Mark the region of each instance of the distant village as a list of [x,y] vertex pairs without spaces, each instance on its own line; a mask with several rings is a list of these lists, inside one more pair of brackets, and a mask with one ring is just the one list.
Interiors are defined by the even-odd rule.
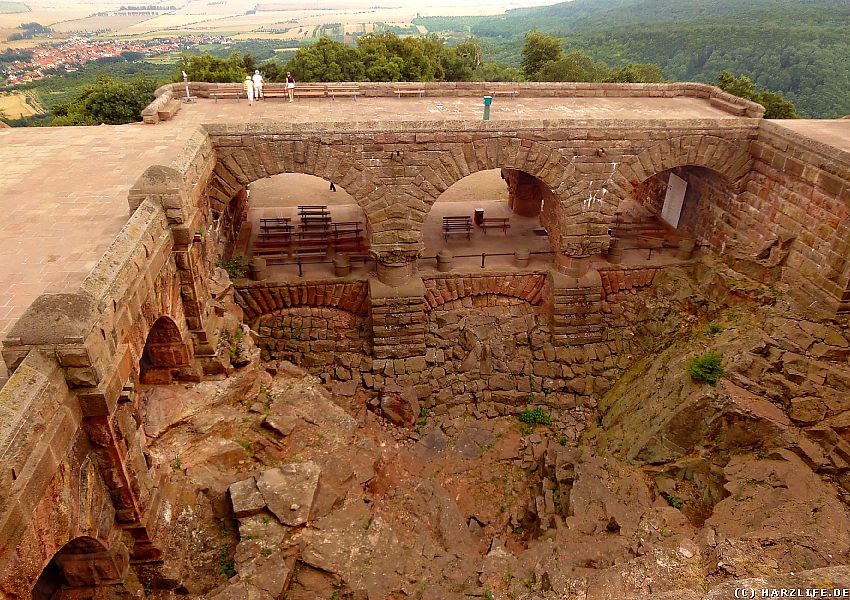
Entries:
[[105,40],[82,36],[75,36],[61,42],[43,43],[31,49],[32,57],[28,60],[21,60],[0,64],[0,72],[4,77],[7,86],[23,84],[66,73],[74,72],[87,63],[103,59],[138,59],[187,50],[200,44],[231,43],[231,39],[221,36],[191,35],[177,38],[161,38],[130,40]]

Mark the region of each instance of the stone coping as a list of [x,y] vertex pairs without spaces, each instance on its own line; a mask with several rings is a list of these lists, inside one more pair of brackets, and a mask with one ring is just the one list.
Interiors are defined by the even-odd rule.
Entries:
[[[716,107],[735,115],[759,118],[763,116],[765,109],[760,104],[728,94],[715,86],[693,82],[625,84],[621,83],[547,82],[413,82],[423,89],[427,96],[483,96],[496,90],[517,90],[521,96],[536,97],[673,97],[682,96],[703,98],[708,100]],[[357,85],[362,97],[394,97],[396,88],[400,85],[411,85],[408,82],[334,82]],[[232,87],[234,83],[189,82],[189,91],[192,96],[210,98],[210,91],[222,87]],[[155,91],[156,96],[185,94],[186,83],[180,82],[163,85]],[[164,102],[158,99],[143,111],[143,115],[154,113]],[[284,84],[266,83],[265,89],[284,89]]]

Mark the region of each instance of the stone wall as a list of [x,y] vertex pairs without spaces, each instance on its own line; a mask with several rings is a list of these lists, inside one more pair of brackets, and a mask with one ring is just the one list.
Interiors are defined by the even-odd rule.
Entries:
[[44,566],[67,543],[82,535],[98,541],[113,552],[126,573],[127,554],[114,518],[115,513],[109,491],[98,468],[99,463],[81,426],[83,415],[72,391],[68,389],[62,369],[57,363],[34,352],[25,359],[0,392],[0,462],[3,466],[0,476],[0,539],[4,540],[0,554],[0,595],[18,598],[28,598]]
[[741,229],[751,230],[763,241],[782,236],[795,238],[785,265],[784,278],[795,282],[801,303],[830,313],[850,311],[850,153],[843,153],[765,122],[750,149],[756,159],[746,187],[749,210],[740,220]]
[[[533,82],[417,82],[427,96],[450,97],[482,97],[496,90],[517,90],[522,97],[691,97],[707,99],[714,106],[737,116],[760,117],[764,114],[764,108],[760,105],[727,93],[714,86],[692,82],[648,84]],[[380,82],[356,82],[363,97],[394,97],[397,84]],[[218,87],[232,85],[200,82],[189,82],[190,95],[209,99],[210,91]],[[154,92],[157,99],[166,94],[178,97],[185,95],[185,83],[173,83],[162,86]],[[266,83],[266,89],[284,89],[284,84]],[[152,113],[152,106],[159,106],[156,99],[143,113]]]
[[296,307],[261,316],[253,324],[261,337],[260,346],[263,360],[287,360],[299,365],[314,373],[325,373],[339,381],[360,380],[360,371],[371,369],[371,340],[368,334],[368,321],[366,317],[339,309],[323,307]]

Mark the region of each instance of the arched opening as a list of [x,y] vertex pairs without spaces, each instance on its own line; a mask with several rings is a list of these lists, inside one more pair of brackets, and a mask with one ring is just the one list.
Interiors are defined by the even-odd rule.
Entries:
[[[444,261],[439,260],[440,252],[452,254],[452,267],[464,268],[482,268],[502,268],[540,266],[551,263],[551,247],[548,235],[550,224],[555,222],[555,197],[547,185],[538,178],[517,169],[502,168],[480,171],[467,176],[456,182],[441,194],[430,210],[423,227],[426,258],[420,261],[420,268],[424,270],[439,268],[445,270]],[[528,252],[531,258],[528,262],[514,255],[518,252],[523,255]]]
[[154,384],[169,383],[179,377],[178,368],[187,366],[192,358],[191,345],[183,341],[181,333],[175,322],[170,317],[162,316],[154,323],[147,337],[139,364],[140,382]]
[[107,549],[103,544],[91,537],[78,537],[65,544],[51,559],[43,570],[32,590],[32,600],[62,600],[66,599],[83,600],[106,597],[105,591],[112,586],[121,585],[127,573],[129,563],[126,551],[121,547],[116,551]]
[[719,251],[729,241],[735,238],[742,224],[735,222],[733,206],[738,196],[724,175],[703,166],[685,165],[666,170],[656,174],[634,187],[630,197],[621,204],[615,216],[613,235],[625,248],[654,248],[677,247],[682,239],[691,239]]
[[305,276],[318,277],[340,275],[340,265],[348,261],[353,269],[363,268],[368,258],[369,234],[367,216],[352,196],[333,182],[315,176],[296,173],[284,173],[253,182],[248,188],[247,218],[237,241],[235,253],[251,258],[256,257],[263,258],[267,265],[266,278],[283,280]]

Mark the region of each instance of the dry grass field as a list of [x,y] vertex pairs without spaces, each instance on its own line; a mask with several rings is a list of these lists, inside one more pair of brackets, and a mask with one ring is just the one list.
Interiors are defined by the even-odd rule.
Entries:
[[30,105],[26,103],[25,98],[23,94],[15,93],[16,94],[0,95],[0,110],[10,118],[15,119],[37,114],[39,111]]

